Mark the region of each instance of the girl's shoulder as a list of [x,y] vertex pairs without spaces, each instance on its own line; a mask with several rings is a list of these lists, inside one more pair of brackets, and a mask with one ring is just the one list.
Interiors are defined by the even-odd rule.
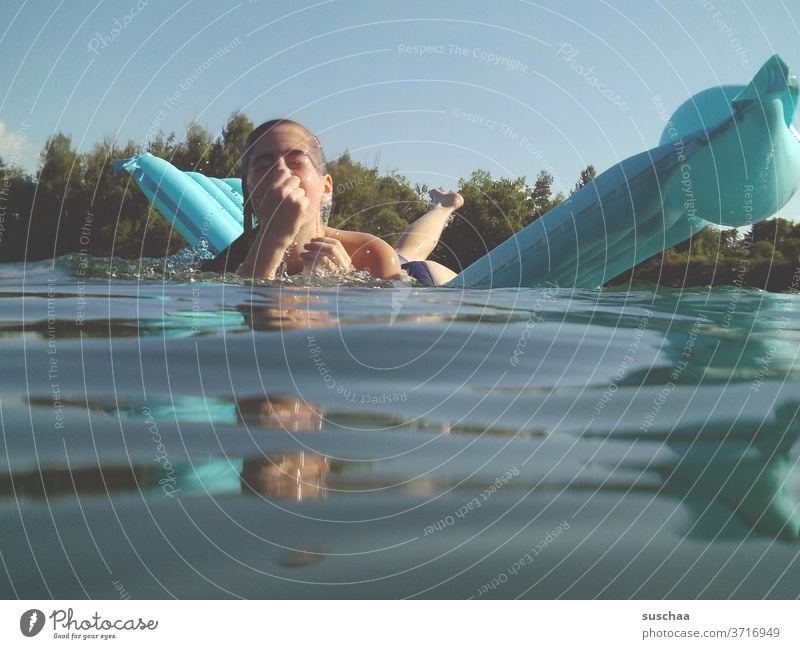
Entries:
[[388,243],[376,236],[368,233],[325,227],[325,234],[326,236],[338,239],[351,255],[358,252],[362,249],[381,250],[387,250],[393,253],[393,249]]
[[351,258],[354,267],[360,270],[367,270],[376,277],[383,278],[396,278],[400,276],[400,263],[396,253],[390,244],[376,236],[368,233],[338,229],[326,227],[325,235],[339,240]]

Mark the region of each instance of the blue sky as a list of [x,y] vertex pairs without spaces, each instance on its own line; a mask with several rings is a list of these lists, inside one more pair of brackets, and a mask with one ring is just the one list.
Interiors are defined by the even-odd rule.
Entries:
[[[320,135],[329,158],[349,149],[357,160],[402,173],[412,181],[451,187],[474,169],[485,168],[495,176],[526,177],[531,183],[540,169],[551,170],[559,188],[568,189],[589,162],[600,171],[624,158],[656,145],[664,124],[655,97],[671,112],[693,93],[721,83],[745,84],[772,53],[779,53],[792,69],[800,69],[800,23],[781,0],[723,0],[530,2],[519,0],[453,2],[331,0],[314,2],[113,0],[27,1],[5,0],[0,50],[0,155],[34,169],[42,144],[53,131],[68,132],[79,150],[87,150],[104,135],[143,142],[156,130],[181,132],[193,120],[216,132],[233,110],[241,109],[255,122],[283,115],[298,119]],[[800,200],[794,199],[782,215],[800,217]]]

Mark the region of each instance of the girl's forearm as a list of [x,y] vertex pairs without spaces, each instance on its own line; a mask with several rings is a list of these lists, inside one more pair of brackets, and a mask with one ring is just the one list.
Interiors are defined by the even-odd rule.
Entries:
[[292,242],[291,238],[281,239],[264,236],[260,233],[251,247],[245,260],[237,270],[237,274],[247,278],[260,279],[274,279],[288,249]]

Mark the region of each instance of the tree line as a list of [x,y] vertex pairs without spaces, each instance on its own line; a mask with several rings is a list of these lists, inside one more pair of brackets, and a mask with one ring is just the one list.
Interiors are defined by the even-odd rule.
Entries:
[[747,286],[772,291],[798,290],[798,274],[800,270],[800,225],[779,217],[753,224],[742,235],[734,228],[722,230],[707,226],[693,237],[654,256],[613,280],[614,285],[631,281],[645,281],[673,287],[694,286]]
[[[253,123],[237,110],[215,136],[198,123],[189,125],[182,139],[161,133],[143,146],[131,141],[121,145],[107,137],[86,153],[77,153],[68,135],[59,132],[50,137],[41,151],[37,172],[32,176],[0,160],[0,262],[35,261],[79,251],[97,257],[166,257],[185,246],[185,242],[151,206],[128,174],[113,175],[113,162],[147,151],[166,159],[180,169],[198,171],[211,177],[235,177],[241,175],[240,155]],[[735,231],[707,227],[689,241],[669,249],[636,267],[613,282],[644,280],[674,286],[697,285],[745,285],[782,291],[790,286],[800,253],[800,226],[779,218],[754,225],[743,238]],[[432,258],[458,270],[468,265],[567,198],[563,192],[554,192],[552,174],[543,169],[529,186],[525,177],[495,179],[485,170],[476,170],[457,185],[466,202],[445,231]],[[392,243],[427,207],[428,186],[410,183],[404,176],[357,162],[347,153],[327,164],[334,181],[334,201],[329,225],[374,233]],[[580,175],[571,194],[595,178],[595,170],[590,164]]]

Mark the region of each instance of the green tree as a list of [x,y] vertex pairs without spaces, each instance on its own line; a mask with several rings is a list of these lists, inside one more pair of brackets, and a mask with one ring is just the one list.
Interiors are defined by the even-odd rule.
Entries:
[[710,226],[706,226],[689,240],[690,248],[689,253],[690,259],[697,262],[701,261],[705,263],[709,263],[717,261],[719,257],[721,242],[721,232],[715,228]]
[[196,123],[192,123],[187,127],[185,136],[175,147],[170,161],[178,168],[184,171],[194,171],[209,175],[214,175],[209,173],[211,156],[214,145],[214,139],[207,129]]
[[444,233],[439,246],[435,249],[433,258],[455,269],[462,268],[474,261],[523,227],[530,218],[531,210],[530,190],[525,184],[525,178],[510,179],[504,178],[494,180],[486,170],[476,170],[468,179],[460,179],[459,191],[464,198],[465,203]]
[[47,141],[40,155],[40,165],[38,175],[38,186],[49,195],[65,204],[68,200],[70,191],[76,191],[81,173],[81,167],[78,154],[71,146],[71,137],[60,132],[51,136]]
[[37,176],[37,187],[33,204],[30,213],[30,234],[27,243],[27,259],[49,258],[69,251],[69,234],[80,217],[77,196],[80,192],[81,162],[79,155],[72,147],[70,136],[59,132],[48,138],[40,155],[40,164]]
[[735,229],[719,230],[709,225],[689,240],[672,247],[640,264],[630,272],[622,275],[611,283],[619,283],[633,279],[655,282],[670,286],[713,285],[744,285],[776,291],[785,290],[791,285],[793,275],[798,265],[798,258],[793,251],[800,250],[800,227],[784,219],[776,218],[756,224],[740,239]]
[[408,226],[408,222],[403,219],[395,210],[390,207],[382,207],[374,216],[371,221],[372,225],[370,232],[382,238],[391,244],[394,245],[400,236]]
[[775,249],[772,242],[765,239],[754,240],[755,242],[752,249],[751,256],[753,263],[757,265],[762,264],[766,264],[770,265],[776,261],[776,256],[780,254]]
[[210,154],[209,175],[220,178],[241,177],[241,164],[240,159],[243,153],[247,137],[253,129],[253,122],[237,109],[229,118],[220,135],[214,143]]
[[593,165],[589,165],[582,170],[580,174],[579,179],[571,192],[571,195],[575,193],[593,181],[596,176],[596,171]]
[[[328,171],[333,178],[334,188],[333,206],[330,221],[330,226],[373,233],[386,237],[392,243],[408,224],[422,214],[425,210],[425,203],[404,177],[393,173],[380,175],[376,166],[370,167],[354,161],[347,151],[337,160],[329,162]],[[376,223],[381,230],[376,232]]]
[[737,230],[734,227],[720,232],[720,245],[721,253],[725,259],[738,255],[740,250]]
[[85,206],[85,215],[79,229],[74,232],[76,243],[73,249],[82,251],[86,249],[93,255],[131,257],[163,257],[186,245],[181,237],[171,230],[169,223],[158,215],[129,176],[123,173],[114,178],[113,163],[117,160],[131,157],[137,153],[137,145],[130,140],[124,147],[120,147],[107,137],[84,156],[82,186],[83,194],[81,203]]
[[[31,223],[31,210],[36,192],[36,185],[33,179],[18,167],[0,164],[0,262],[19,261],[23,259],[28,245],[28,227]],[[52,239],[50,245],[52,251]]]
[[537,176],[536,180],[530,194],[532,203],[532,207],[529,218],[525,221],[530,222],[537,219],[551,209],[554,205],[552,193],[552,187],[554,179],[552,174],[542,169]]
[[788,262],[796,264],[800,261],[800,225],[798,225],[793,227],[789,234],[783,238],[779,245],[779,250]]
[[174,132],[166,136],[163,132],[159,132],[156,136],[155,139],[147,143],[146,150],[156,156],[166,160],[172,160],[174,156],[176,145],[176,136]]
[[754,242],[763,241],[768,241],[775,247],[779,247],[785,238],[791,236],[793,228],[793,223],[783,218],[773,218],[753,224],[750,229],[750,235]]
[[378,202],[378,174],[376,169],[371,169],[359,163],[353,161],[349,153],[345,152],[341,157],[328,163],[328,171],[333,179],[333,202],[330,222],[331,226],[354,230],[364,220],[363,211]]

